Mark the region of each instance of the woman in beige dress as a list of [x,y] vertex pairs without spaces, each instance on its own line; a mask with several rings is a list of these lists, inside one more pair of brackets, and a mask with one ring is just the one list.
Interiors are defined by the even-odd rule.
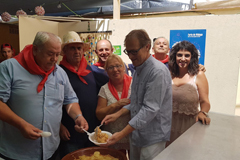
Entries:
[[[170,141],[167,143],[167,147],[170,144],[189,128],[197,121],[201,121],[203,125],[204,124],[210,124],[210,119],[207,114],[210,109],[210,104],[208,96],[209,92],[208,82],[206,77],[203,71],[199,71],[198,58],[198,51],[195,46],[191,43],[187,41],[181,41],[172,47],[170,54],[169,68],[172,76],[173,105],[172,121],[172,125]],[[200,110],[198,109],[200,104]]]

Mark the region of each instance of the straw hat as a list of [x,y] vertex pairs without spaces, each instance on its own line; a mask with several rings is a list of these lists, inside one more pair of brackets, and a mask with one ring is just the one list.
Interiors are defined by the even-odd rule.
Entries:
[[62,49],[68,44],[75,43],[81,43],[83,44],[83,48],[84,52],[89,50],[90,46],[90,44],[88,43],[84,43],[81,39],[79,35],[74,31],[69,31],[68,33],[63,36]]

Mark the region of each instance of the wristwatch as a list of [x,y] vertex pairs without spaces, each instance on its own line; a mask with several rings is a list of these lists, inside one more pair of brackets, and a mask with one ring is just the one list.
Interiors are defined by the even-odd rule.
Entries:
[[199,111],[201,112],[207,117],[209,117],[207,112],[203,111]]

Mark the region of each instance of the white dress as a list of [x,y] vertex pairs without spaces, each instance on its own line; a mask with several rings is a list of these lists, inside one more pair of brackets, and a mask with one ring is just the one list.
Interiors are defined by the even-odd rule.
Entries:
[[[112,133],[112,134],[120,131],[128,125],[128,123],[130,120],[131,119],[130,114],[119,117],[115,122],[110,123],[107,125],[102,126],[102,130],[108,131]],[[109,91],[108,83],[101,87],[101,88],[98,95],[99,96],[103,98],[107,99],[107,106],[108,106],[113,103],[117,102],[117,100],[112,94],[110,90]],[[130,149],[129,144],[129,137],[127,136],[117,142],[115,145],[110,146],[111,148],[118,149],[124,149],[128,150]],[[128,93],[128,99],[131,93],[131,85],[130,85]],[[118,92],[118,96],[121,97],[122,92]]]

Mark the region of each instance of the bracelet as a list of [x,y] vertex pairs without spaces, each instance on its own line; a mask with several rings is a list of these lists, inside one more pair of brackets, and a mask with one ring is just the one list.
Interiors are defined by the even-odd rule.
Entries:
[[209,117],[207,112],[203,111],[199,111],[199,114],[201,112],[202,113],[207,117]]
[[82,114],[78,114],[75,118],[74,121],[79,117],[83,115]]

